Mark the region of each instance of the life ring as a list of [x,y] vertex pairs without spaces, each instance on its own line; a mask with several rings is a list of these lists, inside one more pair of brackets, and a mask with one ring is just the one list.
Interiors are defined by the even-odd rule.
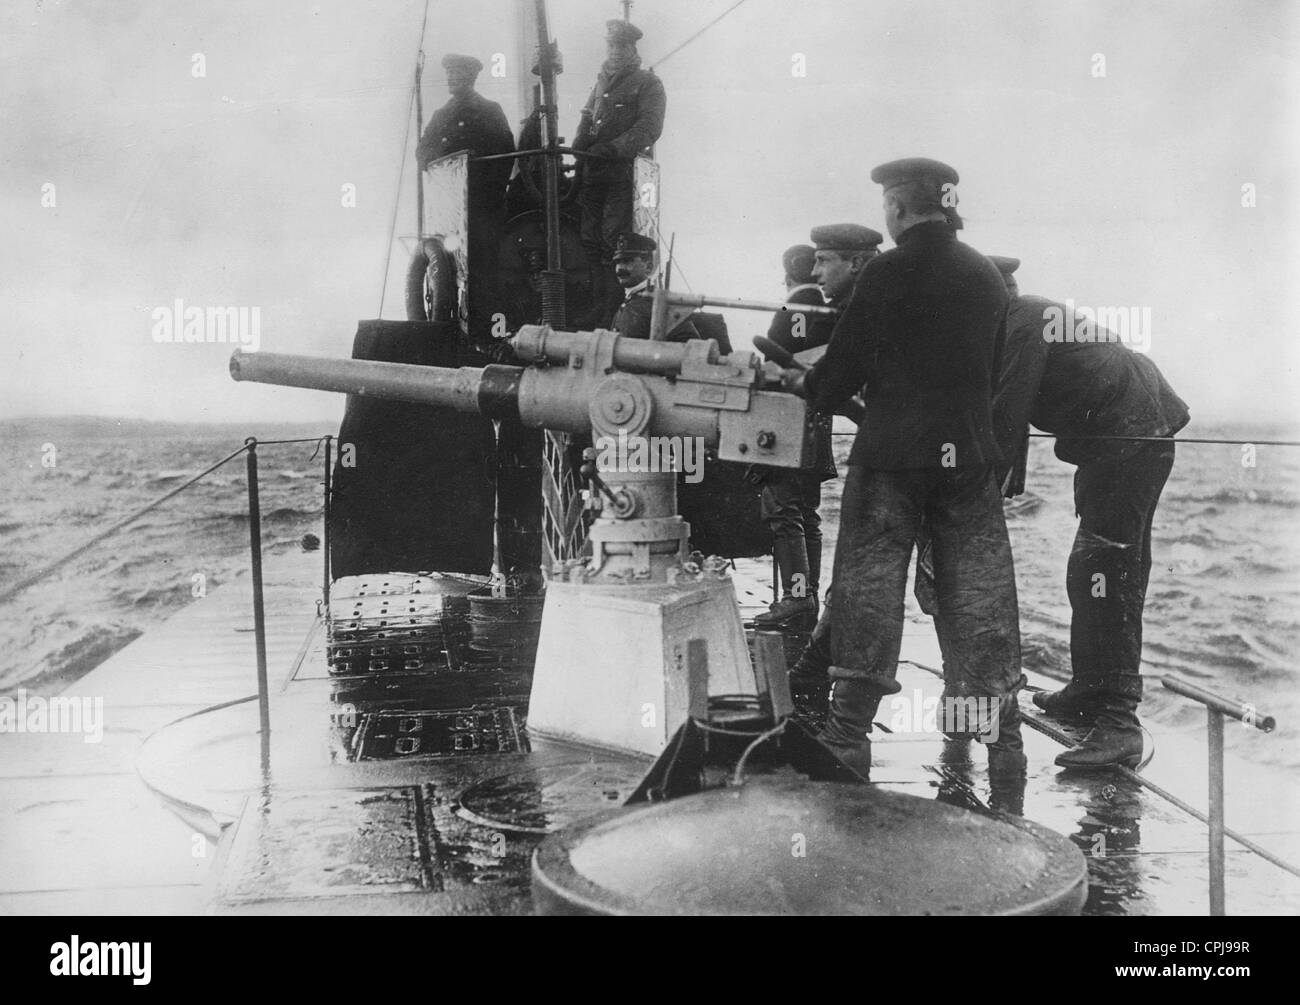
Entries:
[[413,255],[406,277],[406,308],[408,321],[446,322],[455,319],[457,310],[457,286],[454,260],[438,237],[424,239]]

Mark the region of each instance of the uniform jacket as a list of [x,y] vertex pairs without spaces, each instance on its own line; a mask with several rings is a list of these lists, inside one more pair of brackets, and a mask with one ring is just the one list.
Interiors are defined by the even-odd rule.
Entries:
[[1141,446],[1140,442],[1082,440],[1078,437],[1109,435],[1171,436],[1188,423],[1190,411],[1149,358],[1130,349],[1103,329],[1097,329],[1098,340],[1089,342],[1050,342],[1043,336],[1048,322],[1043,314],[1051,307],[1067,313],[1066,306],[1035,295],[1016,298],[1008,309],[1006,341],[994,409],[997,436],[1005,458],[1017,468],[1008,495],[1023,490],[1023,457],[1028,445],[1028,424],[1057,435],[1056,454],[1060,459],[1076,464],[1103,456],[1119,458]]
[[852,394],[863,391],[867,414],[855,440],[848,463],[886,470],[994,465],[1001,459],[993,433],[991,402],[995,360],[1002,338],[1008,295],[996,266],[957,238],[954,230],[945,222],[925,222],[901,233],[896,247],[867,262],[835,327],[826,353],[807,376],[806,387],[814,409],[828,414]]
[[[793,335],[794,318],[798,311],[783,311],[774,315],[766,336],[791,353],[795,353],[828,344],[835,321],[834,317],[826,315],[804,315],[804,337],[798,338]],[[786,303],[827,306],[818,286],[811,284],[804,284],[795,287],[786,294]]]
[[[609,327],[625,337],[648,339],[650,334],[653,306],[650,296],[645,297],[634,295],[625,299],[615,314]],[[701,337],[688,318],[667,334],[667,342],[681,342]],[[651,294],[654,290],[653,285],[647,285],[644,289],[645,294]]]
[[[465,99],[453,98],[433,114],[417,148],[417,162],[421,170],[435,159],[460,150],[468,150],[477,156],[512,152],[515,148],[512,130],[500,105],[472,91]],[[473,176],[471,187],[483,196],[503,197],[505,186],[512,169],[511,159],[472,165]]]
[[596,85],[586,103],[574,143],[576,149],[585,149],[598,143],[610,143],[618,157],[630,160],[656,142],[662,133],[666,106],[666,94],[658,77],[649,71],[636,68],[626,68],[607,80],[603,73],[598,76]]

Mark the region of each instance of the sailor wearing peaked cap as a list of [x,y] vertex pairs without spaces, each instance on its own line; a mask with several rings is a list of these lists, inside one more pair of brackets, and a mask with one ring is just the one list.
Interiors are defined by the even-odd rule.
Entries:
[[944,186],[957,183],[957,172],[933,160],[909,159],[876,167],[871,178],[884,186],[886,225],[897,246],[866,263],[845,302],[824,356],[808,371],[788,371],[782,381],[825,415],[856,393],[864,395],[865,413],[849,458],[833,574],[829,715],[817,739],[864,778],[870,766],[869,734],[883,695],[897,693],[897,659],[903,631],[903,596],[915,538],[924,523],[932,534],[938,594],[942,599],[936,618],[946,671],[945,695],[970,694],[998,700],[997,732],[985,734],[990,778],[1024,782],[1025,765],[1015,704],[1021,661],[1014,566],[994,469],[1001,460],[992,420],[993,370],[1009,296],[997,269],[984,256],[958,240]]
[[941,184],[957,184],[959,180],[958,172],[948,165],[933,159],[921,157],[899,159],[883,164],[873,169],[870,176],[872,181],[881,185],[886,189],[911,181],[932,181]]
[[782,254],[782,263],[788,289],[792,290],[803,285],[811,285],[811,273],[814,262],[815,250],[812,246],[800,244],[790,247]]
[[447,54],[441,59],[441,64],[446,72],[458,72],[477,76],[483,67],[482,62],[473,56],[457,54]]
[[[466,150],[473,156],[506,153],[514,150],[513,133],[500,105],[479,95],[474,88],[475,79],[483,64],[471,55],[449,54],[441,59],[451,99],[433,114],[417,148],[417,162],[422,170],[432,161],[460,150]],[[503,199],[505,185],[512,166],[509,159],[494,163],[475,165],[470,178],[470,201],[478,206],[494,205]]]
[[809,236],[815,247],[815,262],[812,274],[827,301],[833,303],[847,299],[859,274],[868,261],[876,255],[883,238],[881,234],[863,225],[844,223],[814,227]]
[[[822,482],[837,475],[831,448],[831,419],[819,418],[817,422],[815,469],[797,470],[752,466],[746,477],[761,484],[761,514],[772,534],[773,556],[782,591],[779,599],[753,620],[757,629],[809,628],[817,618],[822,560],[822,523],[819,511]],[[805,314],[792,305],[824,305],[824,298],[814,280],[818,249],[808,245],[795,245],[783,253],[787,305],[773,316],[766,337],[791,353],[825,345],[834,327],[833,317]],[[865,229],[847,225],[853,233],[830,241],[838,247],[861,243]],[[814,239],[821,233],[836,227],[813,230]],[[845,250],[847,257],[856,252]]]
[[651,238],[635,233],[626,233],[620,235],[617,240],[613,257],[614,261],[643,256],[652,258],[657,249],[657,243]]
[[841,252],[873,251],[883,242],[883,235],[865,226],[846,223],[820,226],[812,229],[810,237],[817,251],[826,250]]
[[581,240],[592,279],[595,303],[593,318],[602,314],[618,295],[609,266],[618,234],[632,230],[635,212],[634,158],[650,149],[663,132],[666,100],[663,84],[653,72],[642,68],[636,45],[643,32],[626,21],[607,21],[606,57],[583,109],[571,148],[588,156],[580,159],[580,181],[577,198]]
[[[653,239],[633,232],[624,232],[617,239],[613,256],[614,273],[622,292],[622,302],[607,325],[602,323],[600,327],[608,327],[629,338],[646,339],[650,338],[653,306],[650,296],[654,291],[652,272],[657,245]],[[666,333],[667,340],[679,342],[701,337],[691,320],[687,319]]]
[[[767,335],[768,339],[793,353],[825,345],[834,326],[834,318],[826,315],[810,315],[783,308],[772,318]],[[803,244],[790,247],[782,255],[786,291],[785,300],[786,304],[801,304],[824,306],[826,302],[814,276],[817,264],[816,251],[812,246]]]
[[643,32],[629,22],[617,19],[607,20],[607,41],[619,44],[634,44],[643,37]]
[[[895,202],[905,205],[914,215],[925,216],[932,213],[941,213],[953,229],[962,229],[962,221],[956,210],[957,201],[954,189],[959,180],[957,170],[939,161],[921,156],[896,160],[878,166],[871,171],[870,179],[884,188],[887,206],[892,195]],[[889,225],[891,237],[898,239],[894,227]]]

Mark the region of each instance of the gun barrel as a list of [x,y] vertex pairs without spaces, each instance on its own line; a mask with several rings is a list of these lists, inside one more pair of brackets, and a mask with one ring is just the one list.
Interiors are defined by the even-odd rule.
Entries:
[[346,393],[448,407],[459,411],[476,412],[495,418],[518,414],[519,386],[522,372],[521,368],[504,366],[447,368],[373,361],[343,360],[309,356],[235,350],[230,361],[231,376],[237,380]]

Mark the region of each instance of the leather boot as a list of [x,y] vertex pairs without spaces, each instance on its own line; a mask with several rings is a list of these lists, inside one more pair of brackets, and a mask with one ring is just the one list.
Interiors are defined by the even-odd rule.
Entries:
[[1100,699],[1098,688],[1099,679],[1085,680],[1073,679],[1060,690],[1052,692],[1035,692],[1032,696],[1033,703],[1049,714],[1064,721],[1081,719],[1090,721],[1095,718]]
[[1098,769],[1120,764],[1134,769],[1140,762],[1143,749],[1141,728],[1136,713],[1142,694],[1142,679],[1139,673],[1112,673],[1096,679],[1092,689],[1097,701],[1094,725],[1082,742],[1057,756],[1055,762],[1058,766],[1083,770]]
[[901,688],[895,680],[853,668],[831,666],[828,671],[832,684],[829,710],[826,723],[816,738],[865,781],[869,779],[871,760],[869,733],[881,699],[884,695],[897,693]]
[[[754,618],[755,629],[767,630],[787,628],[809,628],[816,619],[816,602],[809,594],[809,575],[808,558],[803,537],[793,538],[777,538],[774,542],[774,558],[778,567],[782,584],[783,597],[766,612]],[[803,596],[795,596],[796,591]]]

